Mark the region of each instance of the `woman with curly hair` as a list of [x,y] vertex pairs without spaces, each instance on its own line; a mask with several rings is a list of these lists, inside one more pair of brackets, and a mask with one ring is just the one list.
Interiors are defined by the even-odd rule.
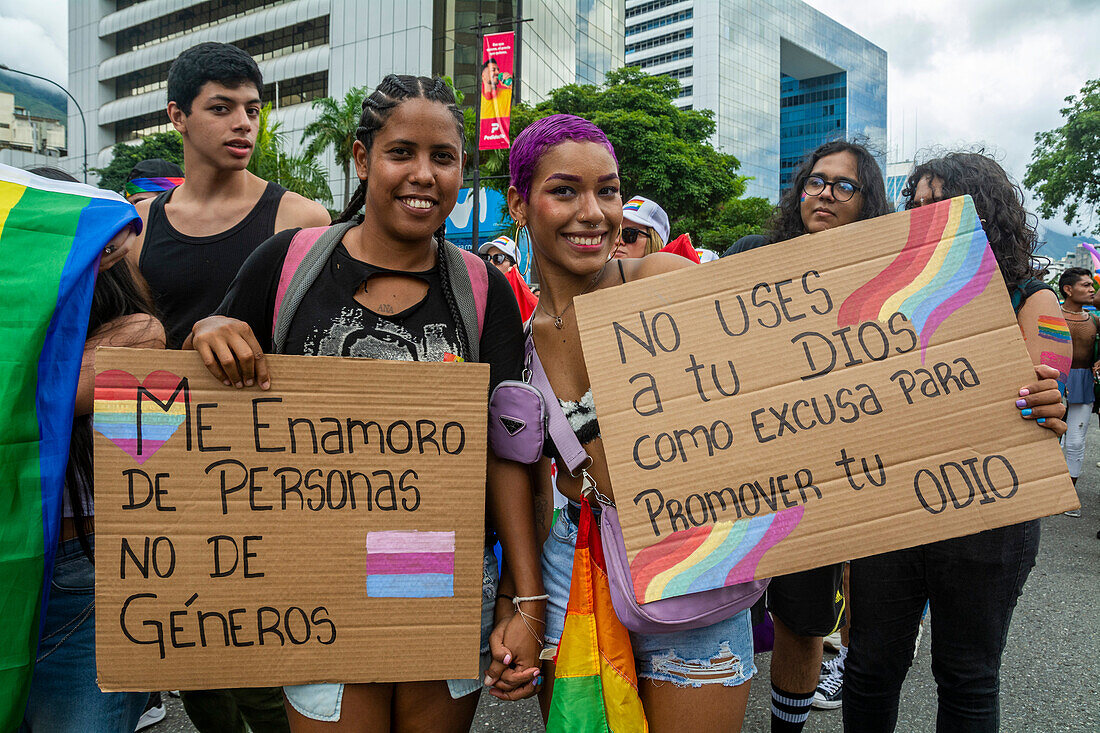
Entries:
[[[830,710],[840,705],[847,640],[844,623],[844,562],[773,578],[764,599],[776,632],[770,669],[772,690],[772,731],[801,731],[812,705]],[[803,160],[777,207],[768,235],[749,235],[738,240],[723,256],[877,217],[891,212],[880,167],[867,147],[855,142],[836,140],[821,145]],[[839,627],[841,632],[840,654],[822,670],[823,639]]]
[[[999,725],[999,669],[1012,613],[1037,554],[1039,538],[1038,520],[851,561],[851,639],[843,697],[844,730],[849,732],[870,733],[895,730],[901,686],[912,660],[919,622],[926,602],[930,604],[933,643],[931,664],[939,695],[937,731],[956,733],[996,731]],[[1037,338],[1038,317],[1061,319],[1058,301],[1052,289],[1034,277],[1031,258],[1037,238],[1023,206],[1022,193],[994,160],[980,153],[951,153],[918,165],[908,179],[904,194],[909,209],[963,195],[971,195],[1017,312],[1017,318],[1041,381],[1022,389],[1017,404],[1026,419],[1035,419],[1060,435],[1066,431],[1054,368],[1040,364],[1041,352],[1055,352],[1052,341]],[[1069,343],[1062,355],[1068,363]]]

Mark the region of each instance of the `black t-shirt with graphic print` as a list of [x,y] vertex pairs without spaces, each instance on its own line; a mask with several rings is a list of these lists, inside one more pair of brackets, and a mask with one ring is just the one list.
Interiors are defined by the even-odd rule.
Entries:
[[[285,353],[291,354],[362,357],[404,361],[444,361],[447,354],[457,354],[458,334],[444,296],[438,266],[423,272],[399,272],[374,266],[353,258],[341,242],[302,300],[291,323],[285,345]],[[271,353],[274,302],[283,262],[297,229],[280,232],[261,244],[242,266],[216,313],[248,323],[265,353]],[[504,276],[494,267],[488,267],[488,291],[484,327],[479,346],[481,361],[491,365],[490,389],[505,379],[519,379],[523,355],[523,335],[517,302]],[[353,297],[359,286],[374,275],[399,274],[420,279],[428,284],[427,295],[418,303],[396,315],[380,315],[364,307]]]

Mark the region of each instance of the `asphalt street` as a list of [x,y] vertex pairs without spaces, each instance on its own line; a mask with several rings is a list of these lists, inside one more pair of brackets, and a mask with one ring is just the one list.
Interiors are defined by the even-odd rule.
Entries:
[[[1078,519],[1060,515],[1043,519],[1040,553],[1013,618],[1001,674],[1002,730],[1007,733],[1097,733],[1100,728],[1100,541],[1096,536],[1100,523],[1100,433],[1095,424],[1089,434],[1083,474],[1078,485],[1083,517]],[[930,667],[931,634],[925,629],[918,654],[903,689],[897,732],[906,733],[935,732],[936,690]],[[485,732],[541,733],[543,726],[534,700],[506,704],[484,694],[472,731]],[[768,681],[770,653],[757,655],[758,676],[753,680],[744,728],[745,733],[764,733],[769,730],[770,690]],[[164,721],[146,730],[156,733],[186,733],[194,731],[178,699],[166,697],[168,715]],[[812,712],[805,733],[837,733],[842,730],[840,709]]]

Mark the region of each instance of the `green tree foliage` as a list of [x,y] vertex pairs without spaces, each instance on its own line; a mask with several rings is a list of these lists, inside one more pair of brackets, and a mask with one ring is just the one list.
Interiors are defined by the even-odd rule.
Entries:
[[304,153],[306,158],[315,158],[327,149],[332,148],[336,162],[342,169],[344,176],[344,207],[348,204],[351,195],[350,172],[353,159],[352,150],[364,100],[369,93],[366,87],[353,87],[339,100],[329,97],[317,99],[312,102],[313,109],[320,111],[318,117],[308,124],[303,131],[302,142],[309,140]]
[[141,161],[154,158],[163,159],[183,167],[183,150],[182,139],[179,133],[174,131],[154,133],[143,138],[139,144],[119,143],[113,147],[113,157],[111,163],[104,168],[91,169],[101,177],[98,184],[100,188],[117,192],[122,192],[126,181],[134,165]]
[[[664,76],[652,77],[633,66],[609,72],[602,85],[567,85],[551,92],[549,98],[533,106],[517,102],[512,109],[509,137],[514,138],[535,120],[557,113],[573,114],[586,118],[603,129],[615,147],[620,166],[623,197],[642,195],[659,202],[672,219],[674,235],[687,231],[692,235],[694,245],[722,250],[743,234],[762,232],[773,209],[764,199],[742,199],[746,179],[736,173],[741,164],[734,156],[717,151],[706,140],[716,131],[712,111],[682,111],[673,103],[681,87],[677,81]],[[509,151],[480,151],[480,172],[483,177],[507,175]],[[467,145],[471,160],[477,139],[473,109],[466,110]],[[484,186],[507,191],[507,178],[487,179]]]
[[692,243],[696,248],[704,247],[720,254],[740,238],[751,234],[766,234],[767,225],[774,211],[774,207],[768,200],[758,197],[741,198],[735,195],[716,207],[693,215],[685,216],[676,222],[673,233],[678,234],[686,231],[691,235]]
[[294,155],[286,150],[285,134],[280,129],[281,123],[270,119],[271,103],[263,107],[260,114],[256,140],[247,170],[266,180],[275,182],[289,190],[326,205],[333,203],[324,168],[310,154]]
[[1100,235],[1100,223],[1095,214],[1100,205],[1100,78],[1086,83],[1078,95],[1072,95],[1065,98],[1067,106],[1060,110],[1066,124],[1056,129],[1039,133],[1035,137],[1036,146],[1023,183],[1039,196],[1039,211],[1045,218],[1052,218],[1060,209],[1067,224],[1078,223]]

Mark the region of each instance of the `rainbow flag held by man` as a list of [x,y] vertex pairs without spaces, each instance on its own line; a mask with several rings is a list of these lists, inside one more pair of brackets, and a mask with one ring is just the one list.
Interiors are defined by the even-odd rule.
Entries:
[[571,586],[563,634],[555,660],[555,678],[547,728],[547,733],[621,733],[647,731],[648,727],[639,695],[633,654],[628,632],[614,612],[599,531],[587,498],[582,497],[579,528],[571,580]]
[[5,297],[0,313],[0,490],[0,640],[0,730],[16,730],[22,721],[60,526],[61,499],[79,375],[93,289],[100,254],[112,236],[137,217],[135,208],[117,194],[85,185],[47,179],[0,164],[0,283]]

